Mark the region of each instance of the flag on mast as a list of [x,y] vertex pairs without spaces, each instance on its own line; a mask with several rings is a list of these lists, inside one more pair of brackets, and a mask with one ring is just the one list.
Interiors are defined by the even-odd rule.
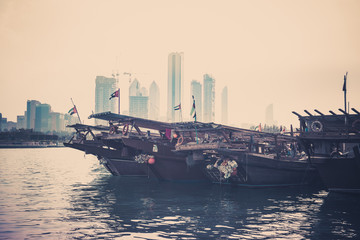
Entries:
[[68,114],[72,115],[78,112],[77,111],[77,110],[75,106],[69,110],[68,113]]
[[345,76],[344,74],[344,80],[343,89],[341,90],[346,91],[347,90],[346,87],[347,74],[347,72]]
[[261,123],[253,129],[256,131],[257,131],[261,132],[262,130]]
[[113,93],[111,95],[109,99],[110,100],[113,98],[121,96],[120,95],[120,89],[117,90]]
[[190,114],[194,119],[196,122],[196,111],[195,100],[194,96],[192,96],[193,100],[193,103],[192,108]]
[[181,110],[181,102],[179,105],[175,106],[174,107],[175,112],[177,110]]

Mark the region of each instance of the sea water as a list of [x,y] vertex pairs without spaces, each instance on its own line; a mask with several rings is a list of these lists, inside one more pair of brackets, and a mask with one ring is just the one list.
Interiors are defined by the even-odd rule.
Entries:
[[44,148],[42,149],[0,149],[0,239],[215,239],[360,239],[360,196],[330,193],[323,189],[308,187],[301,187],[270,189],[245,189],[231,186],[196,183],[181,183],[161,182],[147,178],[111,176],[95,157],[73,149],[65,148]]

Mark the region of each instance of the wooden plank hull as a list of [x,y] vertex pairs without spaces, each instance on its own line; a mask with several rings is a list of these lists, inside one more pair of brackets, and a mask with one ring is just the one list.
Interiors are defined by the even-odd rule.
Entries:
[[321,182],[317,170],[309,165],[306,161],[300,161],[296,160],[292,161],[285,161],[276,159],[259,154],[244,153],[240,155],[236,161],[238,165],[236,173],[227,179],[224,179],[222,174],[216,168],[209,170],[207,175],[215,182],[225,184],[231,184],[246,187],[275,187],[294,186],[314,184],[320,184]]
[[316,166],[326,187],[331,191],[338,192],[343,192],[360,193],[360,158],[356,157],[348,158],[326,158],[314,157],[311,162]]
[[153,142],[150,140],[134,139],[128,138],[124,138],[123,141],[124,145],[136,149],[142,153],[145,154],[153,155],[155,159],[155,163],[149,166],[152,173],[155,176],[160,180],[173,181],[206,181],[207,179],[203,170],[204,168],[204,164],[203,162],[189,166],[186,161],[186,155],[184,154],[174,152],[174,146],[169,143],[163,143]]
[[116,150],[107,148],[95,143],[81,144],[83,143],[64,143],[64,146],[73,148],[84,152],[87,154],[91,154],[97,156],[100,161],[108,171],[112,174],[116,176],[149,176],[149,172],[147,167],[134,161],[133,156],[129,155],[127,150],[126,152],[124,148],[120,150]]

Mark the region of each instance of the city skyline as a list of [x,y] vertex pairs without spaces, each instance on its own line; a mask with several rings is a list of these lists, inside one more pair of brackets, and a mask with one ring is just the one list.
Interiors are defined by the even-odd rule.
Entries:
[[154,81],[153,81],[150,86],[149,91],[149,119],[155,120],[159,120],[160,116],[160,92],[158,84]]
[[212,76],[208,74],[204,74],[203,79],[203,121],[206,122],[214,122],[215,120],[215,80]]
[[[357,11],[360,7],[359,1],[322,1],[300,2],[276,1],[229,1],[225,4],[205,1],[174,3],[159,1],[132,3],[118,2],[98,3],[94,1],[78,1],[75,5],[72,1],[52,2],[39,0],[29,1],[5,1],[0,2],[0,45],[2,53],[0,57],[0,111],[11,121],[16,121],[17,116],[23,114],[25,102],[30,98],[51,104],[55,112],[66,112],[72,104],[70,98],[74,99],[82,119],[88,121],[87,117],[95,110],[93,104],[95,84],[92,79],[99,75],[109,76],[114,72],[119,72],[119,88],[127,91],[129,78],[121,73],[130,72],[147,87],[154,81],[158,82],[161,94],[160,103],[166,103],[168,54],[172,52],[185,52],[184,77],[183,116],[187,116],[191,106],[190,86],[192,78],[201,80],[204,73],[211,73],[216,79],[216,92],[220,93],[222,88],[227,84],[229,97],[228,102],[229,124],[256,123],[264,121],[264,111],[270,103],[274,103],[274,115],[280,125],[297,124],[297,117],[290,112],[317,109],[324,113],[343,107],[342,77],[348,70],[348,98],[351,107],[359,109],[360,97],[357,93],[360,89],[360,45],[360,17]],[[221,118],[220,97],[215,102],[215,121],[219,122]],[[129,104],[126,93],[121,96],[124,112]],[[161,105],[160,116],[166,115],[166,105]]]
[[178,111],[174,109],[176,106],[180,106],[184,104],[182,101],[183,100],[184,70],[184,53],[173,52],[168,55],[168,66],[167,97],[167,121],[176,122],[182,121],[182,110]]
[[[117,88],[117,80],[114,78],[109,78],[102,76],[96,76],[95,83],[96,81],[95,92],[95,113],[107,112],[108,111],[115,113],[117,102],[115,99],[110,99],[111,94],[115,92]],[[95,119],[95,122],[97,125],[101,123],[105,123],[105,121],[101,120]]]
[[140,82],[136,79],[134,79],[131,84],[129,88],[129,116],[137,117],[142,118],[148,118],[148,105],[149,97],[147,93],[147,89],[144,87],[139,87],[141,86]]
[[228,90],[227,86],[225,86],[222,91],[221,96],[221,120],[222,124],[228,124]]
[[36,132],[51,133],[55,132],[59,133],[64,132],[72,132],[71,128],[66,128],[67,125],[70,125],[81,122],[78,116],[71,116],[77,112],[72,110],[76,107],[71,108],[71,110],[66,113],[54,112],[50,104],[46,103],[42,103],[36,100],[27,100],[26,105],[26,110],[24,111],[24,115],[17,115],[16,121],[8,120],[7,116],[0,113],[0,132],[5,131],[13,131],[14,129],[19,130],[24,129],[31,130]]

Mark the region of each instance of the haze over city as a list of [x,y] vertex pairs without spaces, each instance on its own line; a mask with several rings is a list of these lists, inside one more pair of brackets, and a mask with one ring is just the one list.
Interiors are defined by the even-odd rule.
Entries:
[[204,73],[210,74],[216,79],[216,122],[221,120],[220,100],[223,87],[228,85],[229,124],[258,123],[265,121],[265,108],[270,104],[274,104],[274,120],[283,125],[297,124],[297,117],[290,112],[317,109],[325,113],[343,107],[343,75],[348,71],[348,99],[351,107],[360,108],[360,45],[360,1],[354,1],[185,1],[60,1],[11,1],[5,0],[0,2],[0,112],[10,120],[15,121],[17,115],[24,114],[27,99],[34,99],[50,104],[56,112],[67,112],[72,106],[70,98],[74,99],[81,116],[85,121],[95,108],[95,77],[101,75],[109,77],[114,73],[120,73],[121,103],[122,112],[128,110],[128,97],[129,77],[122,72],[130,72],[147,90],[153,80],[160,86],[160,115],[166,115],[168,54],[172,52],[184,52],[183,110],[185,119],[192,120],[189,114],[191,106],[190,84],[193,79],[202,82]]

